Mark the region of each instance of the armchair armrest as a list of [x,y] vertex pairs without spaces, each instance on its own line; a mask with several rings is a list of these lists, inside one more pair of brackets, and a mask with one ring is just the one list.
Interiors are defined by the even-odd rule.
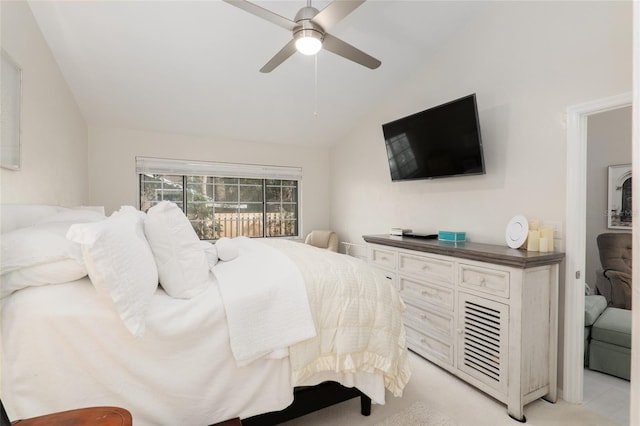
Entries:
[[611,301],[612,296],[611,291],[611,284],[610,280],[606,276],[604,270],[598,269],[596,272],[596,277],[595,288],[596,294],[601,295],[605,297],[607,301]]
[[632,287],[632,279],[630,274],[624,272],[612,270],[604,270],[604,276],[611,282],[611,294],[612,306],[614,307],[626,309],[631,309]]

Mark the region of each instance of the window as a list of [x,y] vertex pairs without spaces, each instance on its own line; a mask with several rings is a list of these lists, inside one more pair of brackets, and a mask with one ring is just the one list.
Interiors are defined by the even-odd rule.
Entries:
[[[299,224],[299,183],[302,171],[298,168],[290,168],[238,165],[232,165],[225,163],[198,163],[173,160],[165,160],[137,158],[140,190],[140,209],[144,211],[163,200],[173,201],[183,210],[201,239],[218,239],[224,237],[234,238],[238,236],[265,237],[298,236]],[[181,170],[181,174],[168,173]],[[232,176],[236,174],[244,175],[249,177]]]

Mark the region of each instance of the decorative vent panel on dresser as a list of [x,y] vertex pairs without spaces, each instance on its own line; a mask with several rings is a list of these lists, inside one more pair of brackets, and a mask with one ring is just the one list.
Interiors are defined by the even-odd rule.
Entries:
[[460,346],[458,364],[459,370],[475,378],[485,384],[501,392],[505,392],[507,383],[508,345],[508,306],[470,295],[460,293],[460,314],[461,330],[459,342]]
[[558,268],[565,255],[557,252],[549,253],[528,252],[500,246],[467,242],[458,243],[419,239],[404,236],[372,235],[363,237],[368,244],[369,262],[384,273],[398,289],[407,306],[404,317],[409,349],[450,372],[504,403],[510,416],[520,421],[526,421],[523,410],[525,404],[542,397],[554,403],[557,398],[557,332]]

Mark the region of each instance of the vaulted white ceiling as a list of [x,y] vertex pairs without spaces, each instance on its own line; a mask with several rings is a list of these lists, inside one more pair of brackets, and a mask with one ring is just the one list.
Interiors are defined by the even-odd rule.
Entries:
[[[268,75],[258,70],[291,39],[288,31],[219,0],[185,1],[144,1],[49,0],[29,2],[34,15],[88,123],[93,125],[139,129],[240,140],[319,145],[335,143],[373,108],[390,98],[396,85],[415,75],[448,38],[469,19],[474,19],[484,2],[389,1],[369,0],[331,29],[331,33],[382,61],[381,68],[371,70],[325,51],[319,53],[317,59],[296,53]],[[291,19],[306,1],[255,1],[261,6]],[[330,2],[319,0],[311,3],[320,10]],[[425,78],[425,84],[434,84]]]

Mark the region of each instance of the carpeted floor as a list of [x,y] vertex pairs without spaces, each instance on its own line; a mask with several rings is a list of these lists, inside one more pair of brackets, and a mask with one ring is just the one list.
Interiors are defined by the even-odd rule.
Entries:
[[419,400],[409,407],[391,416],[376,424],[375,426],[454,426],[456,423],[446,415],[438,411]]
[[[459,379],[414,354],[410,353],[412,376],[402,398],[396,398],[388,394],[385,405],[373,405],[371,416],[361,416],[360,411],[360,403],[358,399],[353,399],[282,424],[288,426],[417,426],[421,425],[436,426],[515,426],[520,424],[508,416],[506,406]],[[581,405],[568,403],[560,399],[554,404],[540,399],[525,406],[526,426],[620,426],[620,423],[605,418]]]

